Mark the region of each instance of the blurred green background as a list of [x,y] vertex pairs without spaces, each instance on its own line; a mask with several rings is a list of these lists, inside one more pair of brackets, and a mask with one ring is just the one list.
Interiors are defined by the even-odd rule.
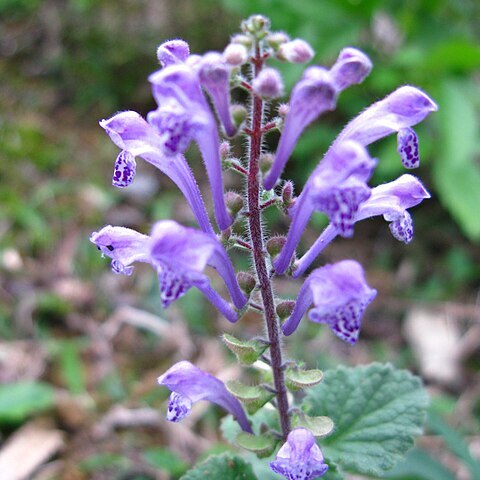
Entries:
[[[441,109],[418,127],[422,165],[417,173],[434,197],[413,212],[416,230],[414,242],[407,247],[391,239],[382,219],[357,226],[355,239],[334,244],[321,261],[351,256],[361,260],[380,294],[365,323],[362,342],[353,350],[334,343],[324,330],[307,324],[288,346],[288,352],[324,369],[340,363],[358,364],[374,360],[389,361],[423,374],[432,395],[432,414],[426,436],[394,478],[411,479],[474,478],[480,454],[480,306],[480,3],[474,0],[294,0],[0,0],[0,441],[23,437],[26,426],[58,436],[57,447],[31,479],[177,478],[198,455],[225,447],[216,427],[219,411],[204,408],[190,423],[194,432],[170,429],[161,418],[167,393],[155,387],[155,377],[180,358],[196,359],[213,371],[223,365],[228,378],[241,375],[217,339],[221,328],[246,337],[258,333],[258,316],[248,314],[240,326],[230,327],[193,290],[165,313],[160,309],[155,274],[145,267],[129,278],[114,277],[87,238],[105,223],[120,224],[146,231],[155,220],[172,217],[189,223],[192,216],[170,182],[139,161],[137,181],[126,191],[116,191],[109,185],[116,150],[97,123],[119,110],[134,109],[144,115],[154,106],[146,76],[158,67],[155,49],[165,39],[180,37],[188,41],[194,54],[224,48],[244,17],[257,12],[271,17],[272,28],[309,41],[316,51],[314,63],[331,65],[341,48],[348,45],[359,47],[371,57],[375,68],[365,82],[342,93],[337,110],[311,125],[299,143],[285,173],[300,187],[344,124],[366,106],[403,84],[413,84],[429,92]],[[380,160],[373,184],[395,179],[402,171],[394,139],[387,139],[371,147],[371,153]],[[271,62],[282,71],[289,91],[304,67]],[[287,280],[276,285],[279,295],[293,296],[299,285]],[[324,222],[319,216],[306,236],[305,246],[314,240]],[[278,223],[274,231],[284,230],[289,223],[281,214],[270,213],[269,219]],[[228,188],[239,187],[238,179],[227,177]],[[248,267],[246,256],[238,255],[239,266]],[[201,168],[194,167],[198,179],[202,178]],[[421,338],[432,338],[427,348]]]

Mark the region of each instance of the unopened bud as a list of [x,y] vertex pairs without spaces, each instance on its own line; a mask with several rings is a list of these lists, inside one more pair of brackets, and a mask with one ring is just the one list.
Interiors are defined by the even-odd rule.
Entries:
[[254,93],[264,98],[276,98],[282,96],[284,87],[282,78],[279,72],[272,68],[264,68],[253,81],[252,85]]
[[253,43],[252,39],[250,36],[241,34],[236,34],[238,35],[234,35],[231,39],[231,43],[234,44],[240,44],[244,46],[248,49],[250,49]]
[[277,58],[287,61],[291,63],[305,63],[311,60],[314,55],[314,51],[310,45],[306,41],[299,39],[294,40],[283,44],[279,47],[277,54]]
[[266,40],[268,45],[275,51],[283,44],[289,41],[289,39],[288,35],[282,32],[274,32],[267,36]]
[[221,159],[223,160],[227,159],[230,155],[231,151],[231,146],[229,142],[228,141],[224,141],[220,144],[219,149],[219,151]]
[[250,296],[251,292],[252,292],[256,285],[256,280],[254,276],[249,273],[240,271],[237,275],[237,280],[240,287],[244,293],[248,296]]
[[267,251],[273,260],[280,253],[284,246],[286,242],[286,237],[282,236],[274,236],[268,240],[266,245]]
[[270,20],[266,17],[262,15],[252,15],[246,20],[242,21],[241,27],[243,32],[248,33],[254,34],[258,38],[262,38],[266,36],[270,27]]
[[280,118],[285,119],[290,109],[290,105],[287,103],[283,103],[278,106],[278,114]]
[[289,180],[290,181],[286,181],[282,189],[282,198],[284,206],[287,209],[293,204],[294,200],[293,195],[294,197],[294,187],[293,182]]
[[225,60],[229,65],[234,66],[239,66],[244,64],[248,59],[248,50],[244,45],[235,43],[230,43],[224,51],[223,56]]
[[246,118],[247,116],[247,112],[246,108],[242,105],[235,104],[237,105],[231,105],[230,111],[234,123],[237,128],[239,128]]
[[276,312],[280,320],[284,320],[290,317],[293,310],[295,306],[295,301],[289,300],[279,303],[276,307]]
[[244,206],[244,201],[242,196],[235,192],[229,191],[225,193],[225,201],[227,209],[231,216],[235,218]]
[[260,170],[262,174],[266,174],[271,168],[273,164],[275,156],[271,153],[262,153],[259,159],[259,164]]

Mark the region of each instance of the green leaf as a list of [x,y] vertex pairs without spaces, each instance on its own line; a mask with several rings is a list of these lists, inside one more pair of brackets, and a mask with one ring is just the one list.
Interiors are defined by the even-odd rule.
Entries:
[[264,352],[268,348],[268,344],[265,343],[258,340],[240,340],[233,336],[228,334],[223,334],[223,340],[226,345],[237,357],[240,362],[245,365],[252,365]]
[[297,412],[292,418],[292,423],[293,427],[303,427],[308,429],[312,432],[315,437],[324,437],[328,435],[333,431],[334,427],[334,423],[329,417],[323,416],[312,417],[304,414],[303,412]]
[[404,370],[398,370],[389,364],[374,364],[353,368],[340,368],[325,373],[324,381],[319,385],[309,390],[305,399],[306,412],[312,416],[326,415],[334,421],[335,431],[321,443],[326,457],[348,470],[368,475],[379,476],[393,467],[414,444],[414,437],[421,434],[428,403],[428,397],[419,378]]
[[478,100],[478,93],[471,80],[455,81],[451,80],[444,82],[439,100],[440,108],[438,114],[440,125],[438,156],[432,164],[435,183],[445,207],[449,210],[466,235],[474,240],[480,240],[480,223],[478,219],[478,207],[480,203],[480,166],[477,160],[480,153],[480,126]]
[[168,473],[177,477],[185,472],[189,466],[180,458],[169,450],[162,448],[152,448],[146,450],[143,454],[146,461],[153,466],[157,468],[168,472]]
[[260,386],[248,386],[236,381],[230,381],[226,383],[227,390],[239,400],[240,400],[249,414],[253,414],[256,412],[276,395],[273,393]]
[[242,432],[237,435],[236,439],[236,443],[241,447],[245,449],[253,452],[260,458],[268,457],[272,454],[276,446],[277,442],[272,436],[268,435],[254,435],[246,432]]
[[28,416],[50,408],[54,405],[55,398],[54,389],[51,385],[45,383],[33,381],[23,381],[11,384],[0,385],[0,423],[20,423],[25,420]]
[[420,478],[423,480],[454,480],[454,475],[449,471],[437,460],[433,458],[423,450],[415,448],[410,451],[405,458],[394,467],[388,474],[386,478],[393,479],[416,478]]
[[285,375],[286,377],[286,383],[288,388],[294,391],[307,388],[312,387],[318,384],[322,381],[323,377],[323,372],[317,369],[307,370],[303,370],[299,368],[288,368]]
[[225,454],[212,456],[183,475],[180,480],[204,480],[208,479],[229,480],[257,480],[257,478],[254,474],[251,465],[241,458],[227,453]]

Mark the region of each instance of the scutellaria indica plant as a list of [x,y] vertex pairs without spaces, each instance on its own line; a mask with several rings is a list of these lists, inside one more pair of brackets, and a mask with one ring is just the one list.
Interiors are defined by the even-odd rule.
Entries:
[[[175,423],[188,416],[197,400],[207,400],[221,406],[229,415],[221,424],[225,437],[243,448],[238,455],[213,456],[184,475],[185,479],[199,478],[203,471],[222,479],[278,478],[279,474],[288,479],[343,478],[343,472],[380,475],[393,466],[413,444],[414,437],[419,434],[428,400],[419,380],[408,372],[379,364],[322,372],[288,357],[284,349],[306,313],[312,322],[326,325],[335,335],[332,340],[355,345],[359,338],[363,314],[378,292],[367,283],[363,267],[355,260],[347,259],[308,270],[319,255],[337,236],[352,238],[356,222],[375,216],[383,216],[396,240],[409,244],[414,234],[410,209],[430,196],[418,178],[406,173],[395,180],[372,188],[368,183],[378,162],[368,153],[367,146],[391,134],[397,134],[399,156],[406,170],[419,166],[418,137],[412,128],[438,107],[428,95],[414,86],[402,86],[369,107],[346,125],[310,175],[299,196],[295,195],[292,181],[280,178],[302,132],[324,113],[334,109],[341,91],[363,81],[373,67],[368,57],[356,48],[344,48],[332,67],[308,66],[292,91],[288,103],[278,103],[284,95],[282,76],[269,62],[308,63],[315,55],[308,43],[271,30],[268,18],[256,14],[242,23],[242,33],[234,35],[223,53],[191,54],[187,42],[177,39],[160,44],[157,53],[161,68],[149,77],[158,107],[144,118],[134,111],[123,111],[100,123],[120,151],[114,166],[113,185],[122,189],[134,182],[137,157],[150,162],[177,185],[194,213],[198,228],[186,227],[171,219],[155,223],[149,235],[120,226],[106,226],[91,235],[91,241],[110,259],[113,273],[131,275],[134,262],[147,262],[157,271],[162,305],[167,307],[195,286],[232,323],[238,322],[249,309],[258,312],[259,336],[251,339],[224,334],[223,340],[242,365],[260,367],[266,378],[257,385],[245,385],[238,381],[223,382],[185,360],[172,366],[158,378],[158,383],[171,391],[165,418]],[[215,223],[211,221],[193,173],[184,156],[193,141],[199,148],[210,187]],[[327,215],[329,224],[300,259],[295,256],[297,247],[314,211]],[[269,237],[261,215],[268,208],[279,208],[291,219],[287,235]],[[277,277],[288,274],[302,283],[296,300],[277,298],[272,287]],[[236,273],[228,252],[238,248],[253,259],[251,271]],[[238,192],[225,192],[222,174],[229,169],[244,177]],[[229,299],[215,289],[205,269],[212,266],[223,280]],[[275,130],[281,132],[276,152],[265,151],[264,137]],[[231,89],[244,89],[248,98],[246,105],[231,104]],[[233,158],[231,146],[236,137],[247,147],[242,158]]]

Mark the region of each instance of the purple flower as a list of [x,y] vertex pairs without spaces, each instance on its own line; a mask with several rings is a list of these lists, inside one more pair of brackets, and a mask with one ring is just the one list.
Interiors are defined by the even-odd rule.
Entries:
[[157,271],[159,282],[162,305],[165,308],[182,296],[192,287],[198,288],[226,318],[232,322],[237,321],[238,315],[222,297],[211,287],[209,278],[203,272],[207,264],[215,268],[224,281],[236,308],[240,309],[244,307],[247,300],[239,288],[233,267],[225,251],[214,235],[210,235],[195,229],[184,227],[174,221],[166,220],[155,223],[150,236],[144,235],[128,228],[107,226],[92,234],[90,240],[106,255],[112,259],[112,270],[116,273],[131,274],[133,269],[131,265],[135,261],[150,263]]
[[277,453],[275,460],[270,463],[270,467],[274,472],[282,475],[288,480],[312,480],[324,475],[328,469],[328,465],[324,463],[324,457],[318,445],[316,444],[314,435],[308,429],[302,428],[296,428],[288,434],[287,440]]
[[245,432],[253,433],[243,408],[238,400],[231,394],[227,390],[223,382],[212,375],[205,372],[187,361],[181,361],[174,365],[162,375],[158,379],[158,383],[170,389],[172,393],[169,400],[167,415],[167,420],[174,422],[178,422],[187,416],[190,412],[193,404],[201,400],[207,400],[220,406],[233,415]]
[[147,114],[147,120],[156,130],[158,134],[162,151],[167,156],[175,156],[185,151],[191,140],[195,140],[200,149],[206,169],[212,192],[215,215],[218,226],[223,231],[233,222],[227,212],[223,196],[223,183],[221,161],[219,153],[219,139],[215,120],[201,89],[199,78],[196,72],[190,67],[184,64],[176,64],[169,66],[150,75],[149,79],[152,84],[153,93],[158,105],[158,109]]
[[237,130],[236,126],[234,125],[230,111],[230,71],[231,67],[227,64],[224,58],[220,53],[215,52],[211,52],[204,55],[198,63],[196,67],[198,71],[200,82],[202,86],[208,93],[214,105],[220,121],[224,128],[226,134],[230,137],[234,136]]
[[175,39],[164,42],[158,47],[157,52],[157,56],[159,61],[163,67],[165,67],[173,64],[182,63],[187,59],[190,53],[188,43],[180,39]]
[[316,209],[327,214],[331,222],[342,236],[350,237],[353,233],[354,216],[360,204],[370,197],[370,189],[366,183],[369,179],[376,164],[375,160],[370,157],[364,147],[353,141],[345,141],[337,146],[337,148],[324,158],[307,182],[302,193],[289,213],[293,216],[285,245],[274,264],[277,274],[283,274],[288,266],[304,230],[311,216]]
[[[417,178],[409,174],[405,174],[394,181],[372,188],[370,198],[361,204],[353,219],[355,223],[361,220],[375,216],[383,215],[389,226],[393,236],[398,240],[408,244],[413,239],[413,224],[408,209],[417,205],[431,196]],[[296,268],[293,274],[295,278],[301,275],[328,244],[336,237],[339,232],[333,224],[329,224],[312,246],[296,264]]]
[[420,122],[429,114],[438,109],[436,103],[426,94],[418,88],[411,86],[402,86],[383,99],[370,106],[348,124],[337,138],[332,148],[339,142],[349,139],[354,140],[366,146],[397,131],[399,145],[398,149],[403,163],[406,168],[413,168],[419,164],[418,153],[418,142],[415,132],[410,128]]
[[305,128],[324,112],[335,109],[337,97],[340,92],[352,84],[361,82],[367,76],[371,69],[371,63],[367,56],[357,49],[351,48],[342,49],[336,62],[329,71],[321,67],[314,66],[305,70],[303,77],[294,88],[291,95],[290,106],[277,150],[274,163],[268,175],[265,179],[264,185],[267,190],[273,188],[294,148],[298,139]]
[[345,260],[337,263],[326,265],[313,271],[305,281],[300,291],[293,312],[282,328],[285,335],[291,335],[296,329],[301,319],[313,302],[314,308],[310,310],[309,317],[312,322],[327,324],[334,334],[347,343],[355,344],[358,339],[363,313],[370,302],[375,298],[377,291],[369,287],[365,279],[363,268],[358,262],[351,260]]
[[122,150],[116,159],[112,183],[118,187],[126,187],[133,181],[135,173],[135,157],[139,156],[156,167],[170,178],[180,189],[189,203],[201,229],[207,233],[214,233],[211,225],[197,184],[190,169],[183,156],[179,154],[170,157],[165,155],[161,146],[161,140],[157,131],[137,113],[133,111],[121,112],[106,120],[102,120],[100,124],[106,131],[114,143]]

